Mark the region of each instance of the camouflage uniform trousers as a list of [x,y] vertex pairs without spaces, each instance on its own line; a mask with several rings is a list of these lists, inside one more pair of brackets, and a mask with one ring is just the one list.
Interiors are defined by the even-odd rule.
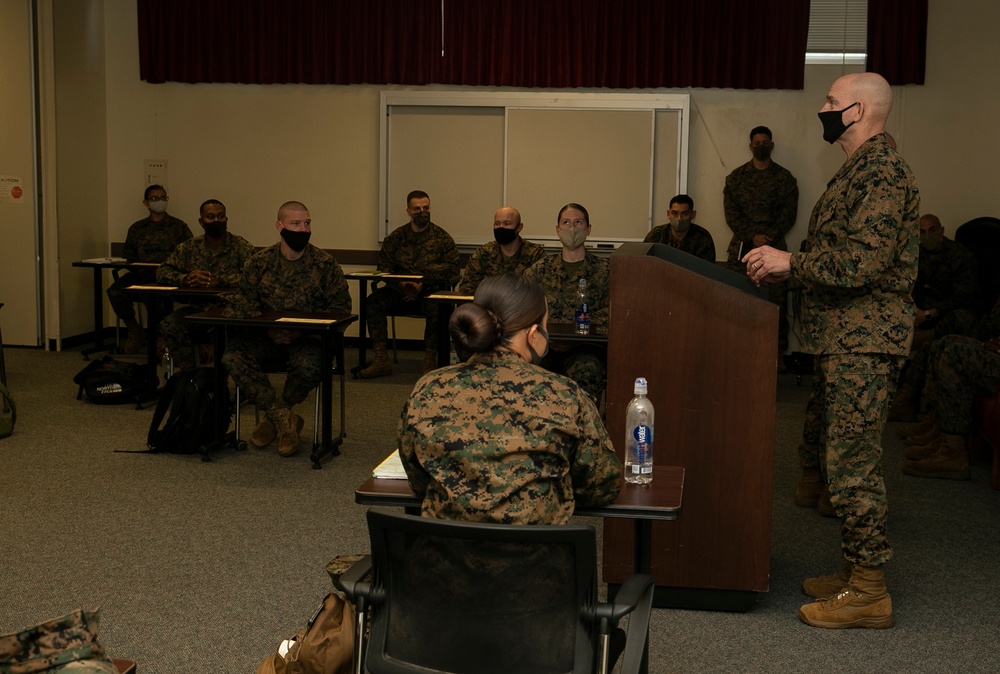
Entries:
[[842,548],[846,561],[863,566],[879,566],[891,559],[892,551],[885,536],[888,508],[881,468],[881,437],[888,413],[888,409],[905,357],[885,354],[838,354],[816,356],[812,391],[807,407],[800,457],[803,467],[820,467],[829,483],[831,502],[841,520]]
[[287,371],[281,398],[289,408],[304,401],[312,389],[320,383],[323,370],[321,341],[314,337],[301,337],[289,345],[275,344],[266,333],[246,335],[231,341],[223,354],[223,365],[243,394],[260,409],[267,409],[276,403],[277,394],[266,373],[283,370]]
[[[142,269],[123,273],[107,289],[107,295],[110,303],[116,315],[124,322],[137,320],[134,305],[136,298],[127,296],[124,292],[125,288],[134,285],[156,285],[155,269]],[[170,311],[170,303],[161,299],[156,301],[161,303],[158,309],[162,316]]]
[[[388,285],[377,288],[368,297],[366,320],[369,334],[373,342],[386,342],[388,338],[388,327],[387,323],[389,315],[422,315],[426,317],[424,332],[425,349],[437,350],[437,343],[439,307],[435,302],[426,302],[420,298],[410,301],[404,301],[402,292],[396,286]],[[437,286],[429,287],[425,285],[420,295],[424,296],[443,289]]]
[[175,310],[163,319],[159,325],[159,332],[165,343],[176,367],[189,367],[195,365],[194,349],[193,342],[211,343],[211,329],[203,326],[197,326],[186,320],[186,316],[204,311],[206,307],[194,306],[184,306]]
[[952,335],[937,341],[930,347],[927,390],[931,400],[929,406],[937,411],[938,423],[945,434],[965,435],[970,429],[973,421],[972,413],[973,403],[976,398],[996,395],[1000,381],[1000,355],[986,350],[981,341],[967,337]]
[[606,349],[586,345],[573,347],[565,351],[558,351],[551,349],[540,365],[549,371],[562,374],[577,382],[580,386],[598,406],[606,385],[607,367],[607,360]]
[[12,634],[0,635],[0,674],[26,674],[32,672],[71,672],[75,674],[117,674],[117,670],[111,660],[107,659],[103,648],[97,639],[99,620],[98,613],[78,609],[64,616],[47,621]]

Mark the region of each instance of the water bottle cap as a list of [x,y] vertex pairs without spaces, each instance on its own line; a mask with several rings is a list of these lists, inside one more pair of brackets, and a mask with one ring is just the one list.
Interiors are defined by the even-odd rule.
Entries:
[[635,380],[634,389],[634,395],[646,395],[648,391],[646,378],[640,377]]

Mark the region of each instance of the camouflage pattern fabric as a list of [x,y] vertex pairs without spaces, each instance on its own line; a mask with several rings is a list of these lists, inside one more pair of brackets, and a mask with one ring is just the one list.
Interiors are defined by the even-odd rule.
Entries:
[[[577,273],[571,277],[562,261],[560,252],[542,258],[525,272],[525,277],[539,283],[546,296],[550,323],[573,324],[577,305],[576,294],[579,284],[579,278],[586,278],[591,320],[591,331],[606,333],[609,319],[609,289],[610,267],[608,260],[587,252],[582,265]],[[599,402],[606,384],[606,350],[587,345],[582,345],[565,348],[550,345],[550,352],[543,362],[543,367],[564,374],[580,384],[595,403]]]
[[983,342],[969,337],[951,335],[938,340],[929,348],[927,390],[930,399],[930,407],[936,410],[939,425],[944,433],[964,436],[971,428],[973,420],[972,414],[974,399],[996,395],[1000,381],[1000,355],[983,348]]
[[50,620],[14,633],[0,636],[0,674],[31,674],[36,672],[86,674],[118,674],[115,666],[105,655],[103,648],[97,639],[99,627],[99,611],[86,611],[78,609],[64,616]]
[[807,241],[809,252],[792,252],[791,257],[791,275],[803,285],[801,313],[803,352],[816,354],[857,353],[880,353],[906,355],[909,349],[915,311],[910,295],[917,273],[919,192],[908,165],[887,143],[884,134],[877,134],[862,145],[845,163],[830,182],[812,212]]
[[[255,253],[245,266],[239,282],[239,292],[225,298],[231,303],[226,312],[235,316],[259,315],[260,310],[327,312],[350,312],[351,300],[347,284],[340,267],[332,256],[309,244],[300,260],[290,261],[281,256],[280,243]],[[303,335],[289,345],[276,345],[264,330],[250,332],[229,342],[223,357],[223,364],[238,386],[258,407],[266,409],[274,403],[277,395],[266,374],[267,369],[276,369],[287,363],[287,371],[282,398],[289,405],[299,404],[320,381],[324,367],[332,366],[322,362],[321,342],[316,338]]]
[[[193,271],[207,271],[219,279],[218,285],[224,287],[237,287],[244,265],[255,252],[253,245],[241,237],[227,232],[220,249],[212,249],[204,244],[204,235],[181,243],[164,263],[156,271],[156,281],[162,285],[182,286],[186,276]],[[203,303],[177,309],[162,320],[159,327],[160,333],[175,363],[185,366],[194,364],[193,339],[206,339],[209,331],[203,328],[197,328],[185,320],[185,316],[198,312],[211,303]]]
[[[148,218],[135,222],[128,230],[123,249],[123,257],[130,261],[157,263],[164,263],[180,243],[192,238],[191,230],[183,221],[166,213],[164,219],[159,222],[155,222]],[[123,273],[107,290],[109,301],[115,313],[124,322],[135,321],[134,300],[126,296],[121,290],[132,285],[143,285],[156,283],[155,271],[151,269],[142,269]]]
[[566,524],[576,505],[587,506],[613,503],[620,489],[621,465],[594,404],[573,381],[525,362],[519,355],[506,350],[474,355],[468,362],[435,370],[419,380],[402,411],[398,437],[399,449],[412,489],[422,497],[422,515],[435,518],[519,524]]
[[511,256],[504,255],[496,241],[489,242],[481,246],[474,251],[462,273],[462,277],[457,290],[463,293],[473,294],[481,281],[488,277],[510,272],[520,276],[532,265],[546,255],[543,247],[522,238],[519,249]]
[[916,305],[923,309],[937,309],[942,316],[957,310],[971,310],[975,305],[978,292],[975,257],[966,247],[944,237],[938,250],[919,249],[918,272],[913,294]]
[[736,272],[745,273],[745,266],[740,261],[740,249],[743,242],[751,240],[755,234],[764,234],[772,238],[770,246],[787,251],[785,236],[795,224],[798,200],[798,191],[796,179],[789,171],[773,162],[766,168],[758,171],[750,161],[737,168],[727,176],[724,189],[724,207],[726,222],[733,234],[727,250],[727,265]]
[[661,243],[695,256],[714,263],[716,259],[716,251],[714,241],[708,230],[692,222],[682,241],[677,241],[671,234],[669,223],[654,227],[644,238],[644,242]]
[[842,521],[842,548],[846,561],[864,566],[881,566],[893,555],[885,535],[887,505],[881,471],[881,436],[888,413],[888,406],[911,342],[914,311],[910,295],[917,271],[919,193],[909,167],[880,133],[865,142],[841,167],[812,211],[805,252],[791,254],[791,275],[802,284],[802,350],[816,355],[816,382],[808,408],[800,457],[807,466],[809,446],[818,439],[833,505]]
[[[446,231],[432,222],[421,232],[415,232],[408,223],[397,228],[384,239],[379,255],[377,268],[381,271],[399,274],[418,274],[423,276],[420,298],[438,291],[452,288],[459,279],[460,271],[458,252],[453,239]],[[435,349],[437,343],[438,305],[420,300],[404,301],[398,281],[388,281],[386,285],[373,290],[368,299],[366,321],[369,334],[374,342],[386,342],[388,337],[387,319],[389,315],[402,315],[413,314],[425,316],[424,342],[428,349]]]
[[822,379],[819,375],[821,368],[817,357],[813,357],[813,370],[814,374],[811,378],[811,389],[805,412],[803,430],[803,439],[798,450],[801,466],[805,469],[816,469],[825,474],[826,464],[823,454],[823,416]]
[[891,558],[892,550],[886,537],[886,524],[888,508],[881,466],[881,436],[904,357],[884,354],[845,354],[841,355],[824,355],[817,358],[818,369],[813,377],[818,379],[816,408],[820,413],[820,440],[825,452],[825,475],[829,485],[831,502],[841,520],[842,551],[846,561],[863,566],[880,566]]

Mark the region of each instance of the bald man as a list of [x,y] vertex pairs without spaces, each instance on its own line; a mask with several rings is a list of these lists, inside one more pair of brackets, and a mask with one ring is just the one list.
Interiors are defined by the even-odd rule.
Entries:
[[749,277],[757,284],[795,278],[803,287],[801,314],[803,350],[815,356],[815,372],[799,454],[804,473],[795,493],[796,505],[815,506],[826,491],[841,523],[843,567],[834,573],[804,580],[803,592],[818,600],[800,608],[799,619],[815,627],[836,628],[856,627],[887,628],[893,624],[892,603],[885,585],[883,566],[893,555],[886,537],[887,501],[881,470],[881,438],[890,399],[911,342],[915,310],[910,296],[917,276],[919,192],[909,166],[889,144],[883,128],[892,105],[892,89],[877,73],[845,75],[834,82],[819,113],[825,141],[840,144],[847,158],[812,211],[804,252],[791,253],[764,246],[752,250],[743,258]]

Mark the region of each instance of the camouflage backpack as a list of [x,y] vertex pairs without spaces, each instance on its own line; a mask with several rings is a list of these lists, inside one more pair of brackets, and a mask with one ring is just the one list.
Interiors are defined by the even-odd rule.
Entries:
[[51,673],[62,672],[77,674],[117,674],[117,668],[105,655],[103,648],[97,639],[100,612],[78,609],[66,615],[52,619],[14,633],[0,636],[0,674],[31,674],[41,672]]

